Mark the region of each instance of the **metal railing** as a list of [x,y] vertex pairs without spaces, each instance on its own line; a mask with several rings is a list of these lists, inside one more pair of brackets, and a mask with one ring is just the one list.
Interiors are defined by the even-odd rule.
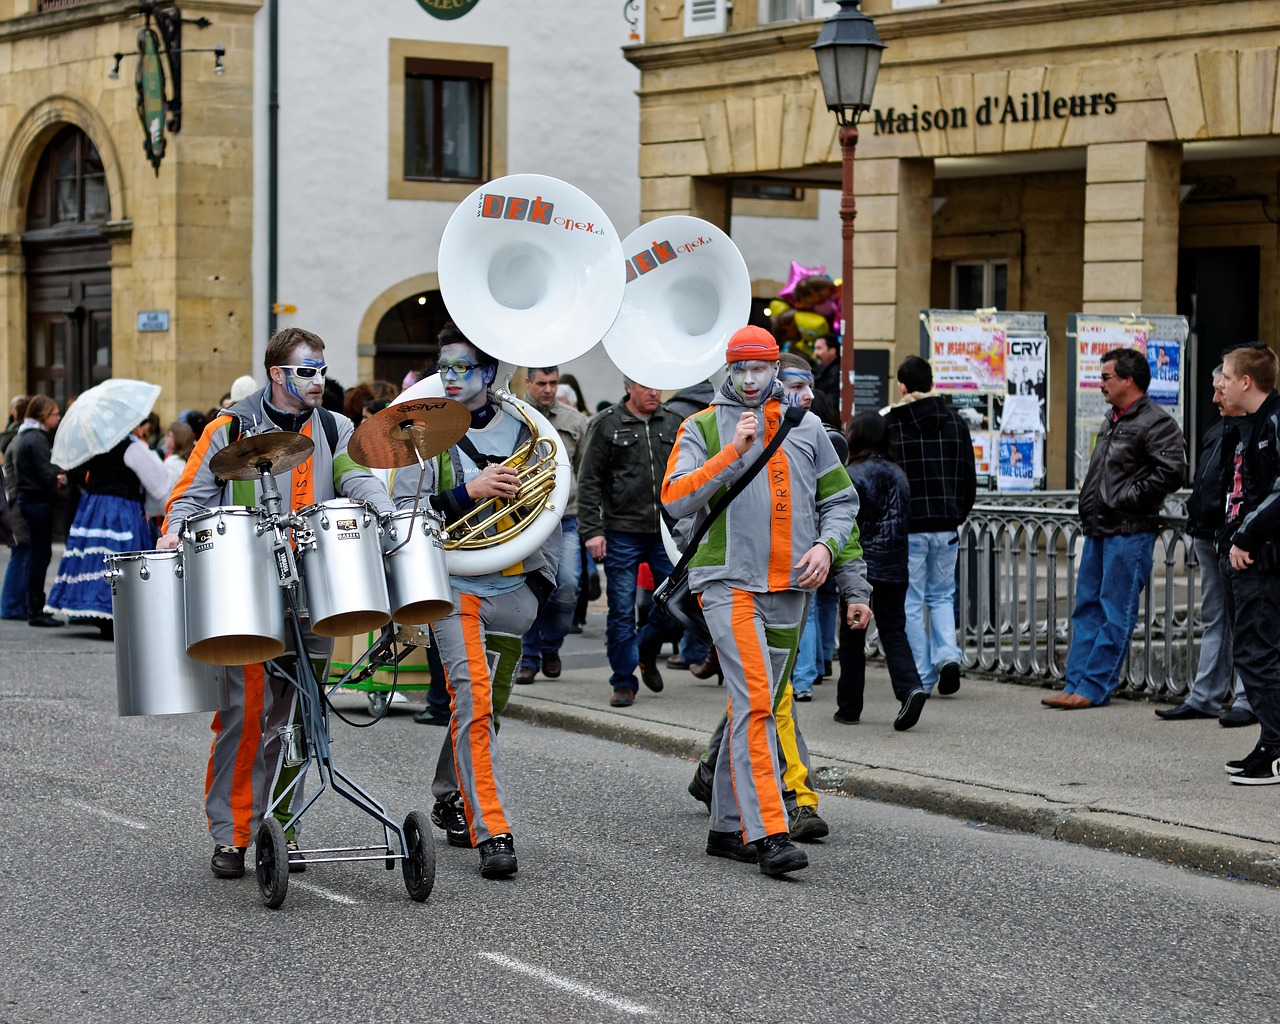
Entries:
[[[1071,635],[1070,616],[1074,606],[1077,560],[1084,539],[1076,507],[1077,491],[981,497],[959,535],[957,604],[966,668],[983,672],[1041,681],[1062,679]],[[1177,697],[1187,691],[1195,673],[1201,627],[1198,614],[1199,568],[1186,529],[1185,499],[1190,492],[1179,492],[1166,501],[1156,544],[1151,581],[1145,589],[1132,643],[1121,673],[1120,692]]]

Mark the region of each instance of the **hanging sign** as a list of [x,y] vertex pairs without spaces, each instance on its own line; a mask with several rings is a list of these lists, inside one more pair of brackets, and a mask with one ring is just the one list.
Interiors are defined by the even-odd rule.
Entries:
[[417,0],[418,4],[428,13],[437,18],[445,20],[451,20],[459,18],[466,14],[475,7],[479,0]]
[[155,32],[147,26],[138,33],[139,57],[136,80],[138,113],[144,129],[144,150],[157,175],[166,148],[165,129],[166,108],[165,97],[166,78],[159,51],[159,41]]

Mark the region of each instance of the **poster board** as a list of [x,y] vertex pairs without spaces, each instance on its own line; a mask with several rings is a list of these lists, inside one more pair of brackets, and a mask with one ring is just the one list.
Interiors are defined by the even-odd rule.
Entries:
[[1185,398],[1186,344],[1189,334],[1189,324],[1184,316],[1133,314],[1118,315],[1076,313],[1068,318],[1068,431],[1073,440],[1070,478],[1078,488],[1082,483],[1097,436],[1109,408],[1100,392],[1101,355],[1116,348],[1134,348],[1145,353],[1151,368],[1151,383],[1147,394],[1171,415],[1181,428],[1185,420]]
[[921,354],[933,366],[935,390],[946,393],[969,426],[972,433],[979,488],[1006,491],[1042,490],[1045,485],[1044,444],[1048,426],[1048,339],[1045,313],[992,311],[930,310],[921,312]]

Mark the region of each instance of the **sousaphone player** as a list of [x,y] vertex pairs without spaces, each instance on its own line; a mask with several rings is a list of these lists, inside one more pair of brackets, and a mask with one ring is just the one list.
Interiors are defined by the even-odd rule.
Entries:
[[[506,878],[518,870],[512,828],[506,810],[495,724],[508,699],[521,652],[521,638],[534,622],[540,604],[555,586],[560,534],[556,529],[522,559],[496,570],[462,575],[452,561],[450,580],[456,601],[452,614],[432,624],[433,641],[438,647],[453,708],[449,734],[442,747],[433,783],[433,822],[444,829],[450,846],[479,848],[481,874],[487,878]],[[398,508],[413,508],[419,490],[452,529],[482,503],[493,502],[498,513],[484,533],[493,534],[510,526],[509,519],[522,513],[509,507],[521,490],[521,475],[506,461],[531,438],[530,426],[490,392],[499,362],[470,341],[452,322],[440,330],[438,372],[446,396],[469,409],[472,423],[465,437],[419,470],[412,467],[396,471],[391,492]]]

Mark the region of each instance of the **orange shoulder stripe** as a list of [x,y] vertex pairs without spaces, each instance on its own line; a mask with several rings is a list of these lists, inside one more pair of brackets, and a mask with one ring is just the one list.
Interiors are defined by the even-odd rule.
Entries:
[[166,517],[161,530],[162,534],[168,532],[169,522],[167,513],[176,499],[184,494],[189,487],[203,462],[215,431],[221,427],[231,422],[232,417],[228,415],[220,415],[207,424],[185,465],[182,474],[172,490],[166,505]]

